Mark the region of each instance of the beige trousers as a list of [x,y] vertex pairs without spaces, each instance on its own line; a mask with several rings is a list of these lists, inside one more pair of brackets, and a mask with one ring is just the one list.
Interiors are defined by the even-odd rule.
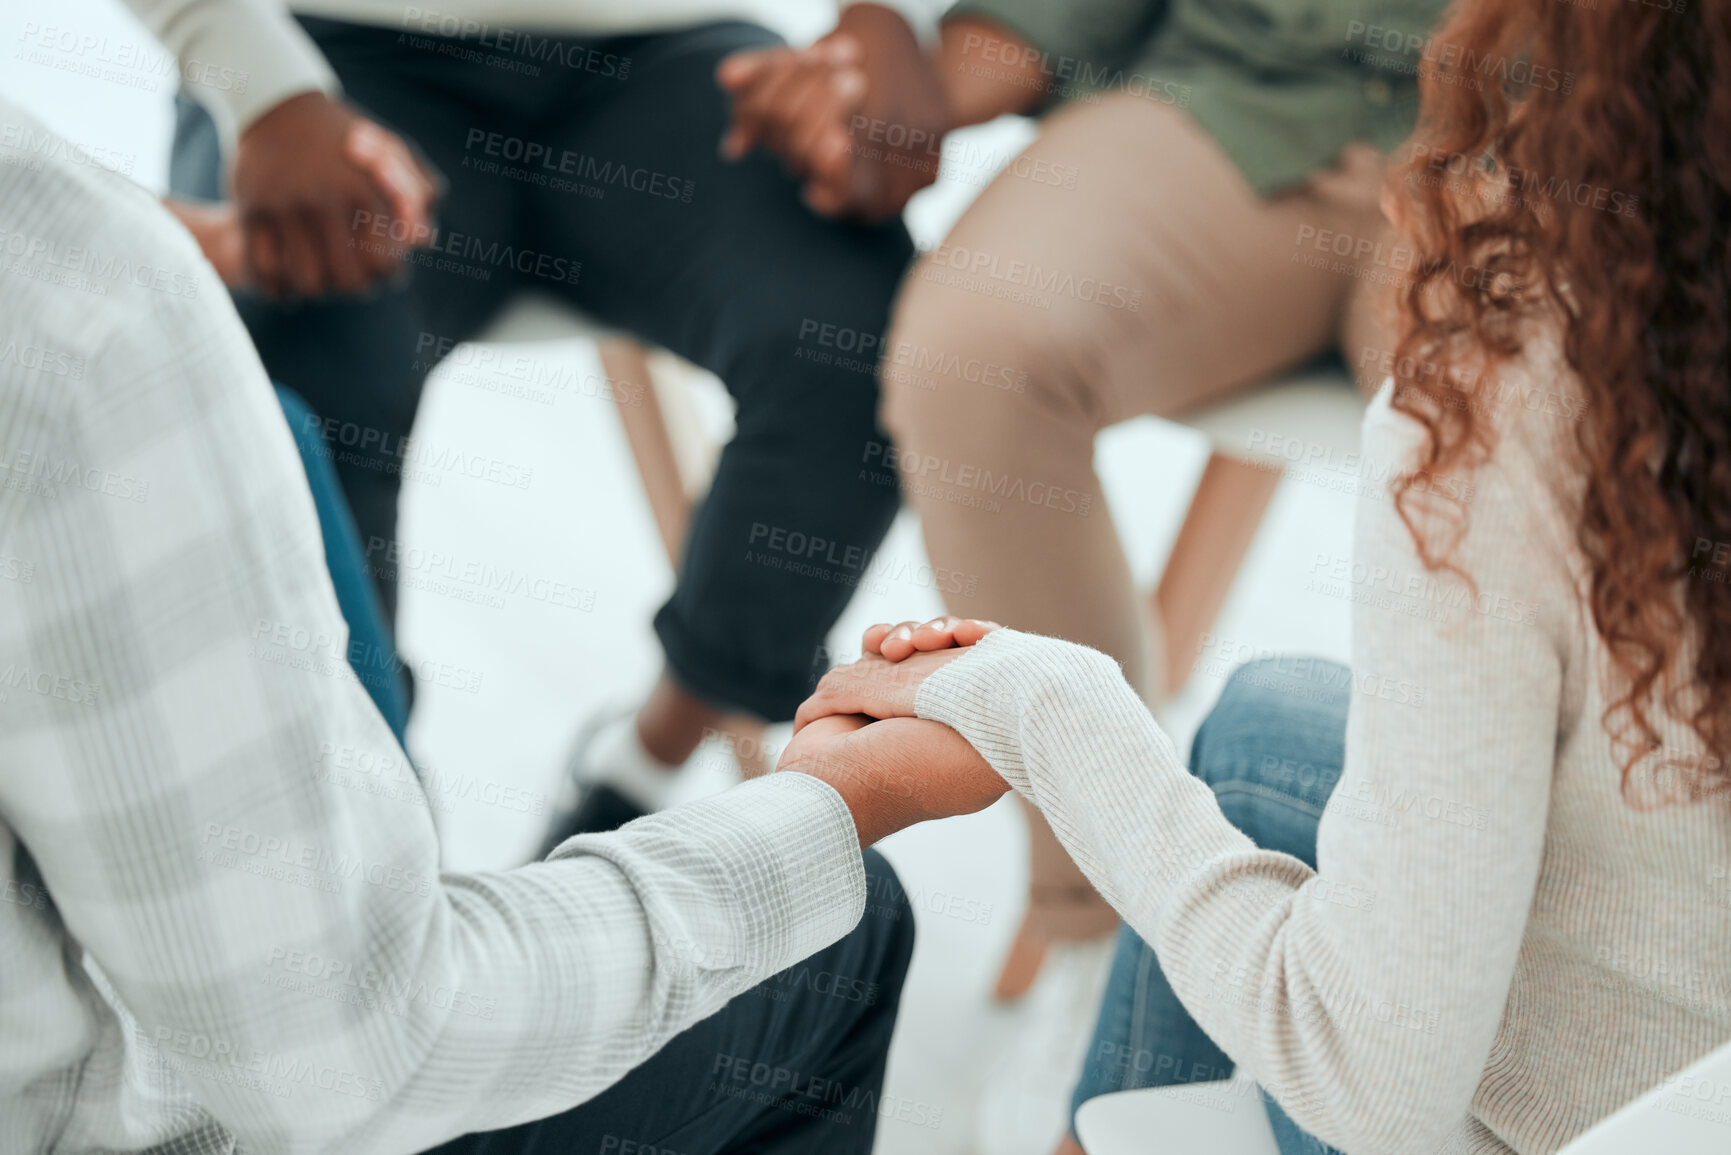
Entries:
[[[1158,638],[1133,582],[1092,465],[1095,435],[1104,427],[1137,415],[1181,416],[1338,346],[1367,377],[1390,343],[1391,283],[1410,271],[1410,253],[1390,240],[1379,206],[1383,159],[1367,147],[1357,148],[1303,190],[1271,200],[1259,197],[1216,143],[1179,109],[1124,92],[1055,112],[1026,152],[985,190],[941,246],[921,258],[901,290],[883,367],[885,426],[895,439],[904,492],[921,517],[931,562],[947,576],[948,610],[1080,642],[1114,655],[1149,700],[1157,696]],[[1034,825],[1035,887],[1072,888],[1081,879],[1041,822]]]

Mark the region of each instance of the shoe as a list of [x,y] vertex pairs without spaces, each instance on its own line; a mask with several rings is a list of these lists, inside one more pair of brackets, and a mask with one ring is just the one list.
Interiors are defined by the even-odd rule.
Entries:
[[558,796],[554,801],[546,835],[537,856],[537,861],[545,859],[556,847],[577,834],[610,832],[648,813],[646,809],[604,780],[590,760],[597,738],[611,726],[634,714],[634,708],[615,708],[592,716],[579,732],[571,747]]

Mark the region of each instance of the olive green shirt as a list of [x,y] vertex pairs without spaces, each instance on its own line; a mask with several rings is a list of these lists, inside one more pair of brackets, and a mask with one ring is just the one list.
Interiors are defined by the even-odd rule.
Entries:
[[[1001,24],[1041,51],[1047,105],[1119,89],[1187,110],[1219,143],[1256,190],[1268,196],[1301,184],[1311,171],[1330,165],[1348,142],[1365,141],[1386,152],[1400,144],[1414,128],[1421,72],[1454,61],[1458,54],[1428,38],[1446,0],[960,0],[947,15],[970,14]],[[981,41],[966,46],[964,67],[988,70],[1006,64],[1001,46]]]

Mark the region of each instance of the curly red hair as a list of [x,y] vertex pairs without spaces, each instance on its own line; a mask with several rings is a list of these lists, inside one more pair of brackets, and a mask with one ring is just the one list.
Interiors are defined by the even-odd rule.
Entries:
[[[1594,6],[1547,0],[1468,0],[1451,11],[1426,52],[1421,119],[1410,159],[1392,175],[1399,210],[1420,254],[1418,274],[1404,292],[1394,406],[1427,427],[1426,457],[1396,492],[1396,502],[1427,566],[1448,568],[1449,547],[1419,525],[1434,513],[1409,478],[1471,467],[1489,453],[1495,434],[1474,394],[1486,388],[1497,365],[1521,353],[1528,318],[1550,318],[1584,401],[1571,452],[1582,479],[1577,538],[1588,565],[1590,612],[1618,677],[1602,722],[1622,750],[1625,794],[1635,765],[1660,748],[1655,709],[1691,726],[1710,755],[1667,792],[1694,800],[1731,787],[1731,571],[1696,568],[1698,554],[1730,556],[1731,470],[1731,0],[1597,0]],[[1464,279],[1453,272],[1467,267],[1492,274]],[[1437,179],[1439,173],[1464,171],[1467,181]]]

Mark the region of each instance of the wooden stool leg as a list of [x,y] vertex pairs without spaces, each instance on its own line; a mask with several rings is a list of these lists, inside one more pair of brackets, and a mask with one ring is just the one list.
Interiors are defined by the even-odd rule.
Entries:
[[1187,680],[1204,635],[1211,630],[1282,476],[1279,470],[1215,452],[1206,465],[1162,576],[1151,596],[1151,608],[1166,630],[1166,691],[1175,694]]
[[598,343],[604,372],[612,384],[626,437],[639,471],[643,487],[670,563],[677,568],[692,508],[645,348],[633,341],[611,337]]

